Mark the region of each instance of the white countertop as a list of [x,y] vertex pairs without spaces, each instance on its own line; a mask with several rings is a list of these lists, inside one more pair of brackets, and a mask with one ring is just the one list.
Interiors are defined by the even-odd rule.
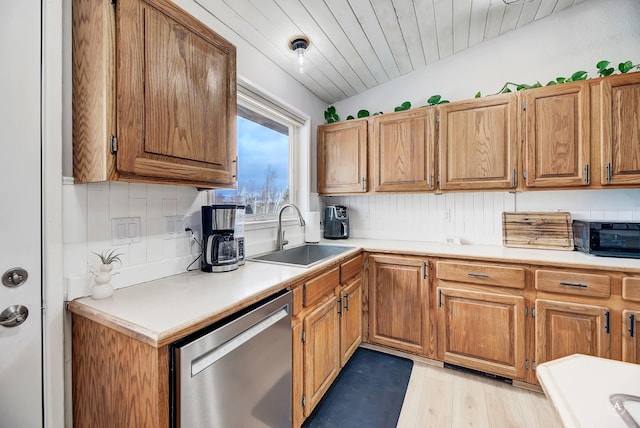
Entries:
[[551,264],[556,266],[597,267],[640,273],[640,260],[597,257],[571,251],[540,250],[508,248],[498,246],[452,245],[424,242],[362,239],[326,240],[321,243],[356,247],[351,250],[310,268],[294,267],[248,261],[236,271],[225,273],[207,273],[195,271],[168,277],[116,290],[112,297],[102,300],[94,300],[89,297],[77,299],[70,303],[71,311],[85,315],[90,314],[94,320],[107,319],[110,326],[118,326],[122,332],[129,332],[153,345],[163,344],[180,332],[194,326],[204,327],[203,323],[211,321],[218,316],[226,315],[280,290],[309,274],[325,267],[338,259],[348,257],[363,249],[372,252],[393,252],[426,256],[463,257],[477,260]]
[[[590,356],[576,354],[541,364],[537,367],[536,372],[545,393],[556,409],[565,427],[597,428],[604,427],[611,428],[633,426],[626,424],[622,414],[627,413],[627,418],[631,417],[640,425],[640,365]],[[615,400],[615,394],[625,394],[632,397],[620,400]],[[614,394],[614,400],[609,399]]]

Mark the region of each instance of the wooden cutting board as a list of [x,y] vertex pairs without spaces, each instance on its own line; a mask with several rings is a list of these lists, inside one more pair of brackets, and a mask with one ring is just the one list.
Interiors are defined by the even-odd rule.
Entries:
[[555,249],[572,251],[574,248],[571,216],[569,212],[503,212],[502,216],[503,234],[503,246],[508,247],[531,248],[546,249]]

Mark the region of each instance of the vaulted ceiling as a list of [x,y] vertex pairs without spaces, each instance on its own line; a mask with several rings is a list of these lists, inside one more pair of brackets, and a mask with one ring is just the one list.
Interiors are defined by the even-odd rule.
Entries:
[[[320,98],[330,104],[362,92],[390,80],[424,67],[446,57],[585,1],[581,0],[195,0],[250,44],[262,52]],[[311,42],[305,57],[305,74],[296,72],[295,55],[289,46],[290,39],[300,35],[306,36]]]

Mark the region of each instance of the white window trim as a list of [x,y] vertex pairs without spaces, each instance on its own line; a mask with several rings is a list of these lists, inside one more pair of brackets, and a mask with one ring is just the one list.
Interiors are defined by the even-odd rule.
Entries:
[[[302,213],[309,210],[310,198],[310,169],[311,121],[309,116],[245,79],[238,76],[237,83],[237,101],[239,105],[255,111],[265,116],[283,123],[289,126],[290,134],[290,176],[289,180],[290,186],[290,200],[298,207]],[[246,231],[272,228],[276,228],[278,220],[276,215],[245,216],[245,227]],[[283,223],[288,224],[297,220],[293,210],[287,210],[283,215]],[[213,197],[210,193],[210,203]]]

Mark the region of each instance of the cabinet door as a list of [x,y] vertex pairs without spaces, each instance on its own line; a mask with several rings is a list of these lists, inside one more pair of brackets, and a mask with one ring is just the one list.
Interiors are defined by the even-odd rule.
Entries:
[[602,178],[602,184],[640,184],[640,72],[604,78],[600,83],[601,97],[601,116]]
[[516,94],[512,93],[465,101],[440,105],[439,150],[439,182],[441,190],[477,190],[512,189],[517,186],[517,109]]
[[337,297],[333,297],[321,305],[304,318],[304,366],[305,416],[309,416],[312,411],[335,379],[340,369],[339,344],[339,323],[337,303]]
[[304,419],[302,402],[302,398],[304,393],[304,385],[303,344],[302,340],[303,322],[295,322],[292,328],[292,427],[300,427]]
[[318,126],[318,193],[323,194],[350,193],[362,193],[367,191],[367,132],[368,124],[367,120],[353,120],[344,122]]
[[524,297],[520,296],[468,290],[455,288],[438,287],[438,334],[439,358],[444,361],[514,379],[525,379],[525,306]]
[[391,347],[418,354],[425,354],[428,334],[428,283],[426,277],[426,261],[417,258],[381,256],[370,256],[369,309],[369,338],[370,342]]
[[628,362],[640,364],[640,310],[624,310],[622,313],[622,360]]
[[589,184],[590,137],[590,103],[589,86],[585,81],[522,91],[524,110],[523,133],[525,144],[525,155],[526,187],[549,187],[582,186]]
[[436,132],[436,107],[430,107],[409,111],[377,116],[372,119],[372,131],[371,135],[373,179],[375,191],[428,191],[434,189],[434,156]]
[[340,296],[340,300],[342,304],[341,314],[340,349],[340,363],[341,367],[345,365],[362,341],[362,282],[361,277],[357,277],[350,282],[343,290]]
[[536,312],[535,317],[535,331],[536,345],[535,360],[537,364],[556,359],[569,355],[577,353],[607,358],[610,358],[609,308],[600,306],[537,299],[535,305]]
[[169,1],[163,0],[120,0],[116,3],[117,41],[116,75],[117,101],[117,170],[123,174],[170,179],[176,179],[235,185],[236,137],[236,78],[235,47]]

